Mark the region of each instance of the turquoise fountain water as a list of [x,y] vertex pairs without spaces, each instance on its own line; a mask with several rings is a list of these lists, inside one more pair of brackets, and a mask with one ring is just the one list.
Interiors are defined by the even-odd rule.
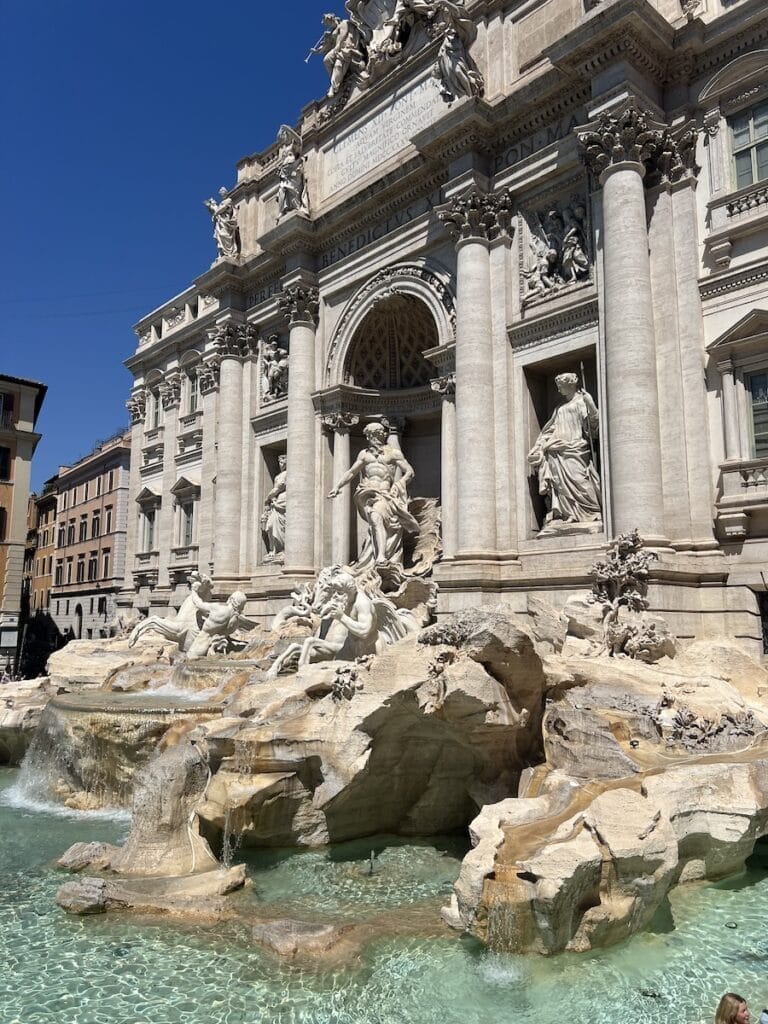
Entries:
[[[675,896],[668,919],[658,921],[658,930],[605,953],[545,959],[493,956],[477,944],[442,933],[375,940],[352,966],[323,971],[284,967],[240,932],[143,920],[120,915],[81,919],[67,916],[55,906],[53,896],[63,879],[50,862],[75,840],[120,840],[127,823],[25,808],[13,789],[18,774],[0,770],[0,1020],[4,1024],[400,1024],[523,1024],[562,1020],[572,1024],[669,1024],[711,1024],[717,997],[729,987],[742,992],[757,1009],[768,1003],[768,865],[753,865],[748,873],[727,883],[691,888]],[[380,839],[322,851],[261,853],[248,861],[258,908],[266,916],[292,915],[323,920],[354,920],[421,907],[430,921],[458,871],[461,848],[449,841],[430,845]],[[374,851],[373,875],[368,874],[371,847]]]

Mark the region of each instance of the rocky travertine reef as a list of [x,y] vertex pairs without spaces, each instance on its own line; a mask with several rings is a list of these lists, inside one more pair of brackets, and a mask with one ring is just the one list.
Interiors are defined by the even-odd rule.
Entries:
[[[502,605],[492,611],[468,610],[428,627],[371,657],[306,665],[293,674],[269,677],[270,651],[275,656],[301,632],[294,624],[269,640],[261,635],[240,660],[168,668],[176,688],[186,683],[197,702],[166,717],[136,755],[136,736],[128,726],[109,735],[125,746],[120,779],[134,791],[134,824],[126,847],[71,850],[61,866],[103,874],[63,889],[61,903],[77,913],[128,906],[212,912],[237,880],[218,869],[214,853],[233,837],[250,846],[318,845],[379,833],[426,835],[470,827],[472,843],[444,919],[499,949],[548,953],[611,944],[646,926],[675,884],[737,872],[768,827],[768,673],[732,643],[700,641],[682,650],[661,624],[642,623],[642,635],[652,639],[645,660],[607,651],[599,609],[584,596],[571,599],[562,613],[532,597],[525,615]],[[123,701],[139,701],[164,679],[154,650],[149,658],[110,668],[104,729]],[[89,739],[67,728],[72,763],[83,764]],[[198,878],[187,891],[183,879]]]

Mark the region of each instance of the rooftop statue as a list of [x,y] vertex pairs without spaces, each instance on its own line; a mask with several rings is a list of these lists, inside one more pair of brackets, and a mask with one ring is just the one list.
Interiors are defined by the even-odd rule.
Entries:
[[236,211],[233,201],[223,186],[219,191],[220,199],[218,203],[212,198],[207,199],[204,204],[211,213],[214,229],[214,238],[216,242],[219,257],[238,258],[241,253],[241,243]]
[[309,201],[304,170],[304,160],[301,139],[297,132],[289,126],[282,125],[278,134],[278,141],[280,145],[279,156],[278,219],[291,212],[295,211],[309,215]]
[[439,39],[441,43],[433,73],[444,99],[450,103],[462,96],[481,96],[484,88],[483,78],[468,52],[476,36],[476,25],[466,14],[463,0],[346,0],[347,19],[333,14],[324,15],[325,34],[308,54],[321,53],[330,78],[329,98],[338,97],[334,110],[346,101],[354,83],[362,89],[381,74],[386,66],[405,58],[414,48],[408,44],[415,38],[416,29],[422,29],[421,40]]
[[429,15],[434,19],[432,33],[442,38],[437,63],[432,73],[439,83],[441,95],[446,102],[451,103],[462,96],[482,96],[484,91],[484,80],[469,53],[469,48],[477,35],[474,22],[467,16],[462,4],[445,0],[436,0],[434,14]]
[[539,493],[545,497],[547,511],[541,536],[571,524],[592,523],[599,522],[602,517],[599,477],[594,463],[594,440],[599,430],[599,413],[591,396],[579,386],[579,381],[576,373],[562,373],[555,378],[557,390],[564,399],[544,426],[528,456],[529,465],[538,473]]
[[323,16],[325,31],[318,43],[310,51],[309,56],[316,53],[323,54],[323,61],[330,78],[330,86],[327,96],[332,98],[339,94],[348,75],[352,72],[362,71],[367,63],[367,53],[359,21],[352,18],[344,20],[331,12]]

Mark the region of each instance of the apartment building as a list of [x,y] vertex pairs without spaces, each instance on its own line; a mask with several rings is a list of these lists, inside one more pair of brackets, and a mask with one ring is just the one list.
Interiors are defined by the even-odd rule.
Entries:
[[41,436],[35,429],[48,386],[35,381],[0,374],[0,668],[16,670],[20,635],[19,623],[22,603],[22,588],[27,528],[27,516],[32,458]]
[[122,431],[98,445],[87,455],[72,466],[60,468],[57,483],[55,534],[48,539],[54,545],[51,588],[46,592],[44,575],[35,578],[34,593],[50,595],[49,613],[60,632],[69,639],[108,636],[115,620],[115,594],[123,585],[130,457],[130,433]]

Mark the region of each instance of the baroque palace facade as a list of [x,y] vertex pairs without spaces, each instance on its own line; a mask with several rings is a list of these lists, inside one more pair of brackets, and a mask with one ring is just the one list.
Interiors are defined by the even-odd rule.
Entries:
[[440,500],[443,556],[435,567],[440,612],[505,600],[523,609],[531,591],[557,603],[590,584],[590,569],[614,536],[636,529],[656,553],[649,598],[681,638],[723,633],[761,651],[765,627],[768,532],[768,13],[762,0],[350,0],[342,17],[326,15],[319,51],[330,75],[329,96],[306,107],[296,127],[282,126],[273,147],[239,162],[236,183],[209,202],[219,256],[188,290],[141,320],[131,368],[132,458],[124,604],[155,614],[181,605],[191,569],[211,574],[217,591],[244,590],[251,615],[266,618],[322,566],[354,560],[367,536],[348,487],[329,497],[366,443],[362,428],[379,419],[414,470],[411,494]]

